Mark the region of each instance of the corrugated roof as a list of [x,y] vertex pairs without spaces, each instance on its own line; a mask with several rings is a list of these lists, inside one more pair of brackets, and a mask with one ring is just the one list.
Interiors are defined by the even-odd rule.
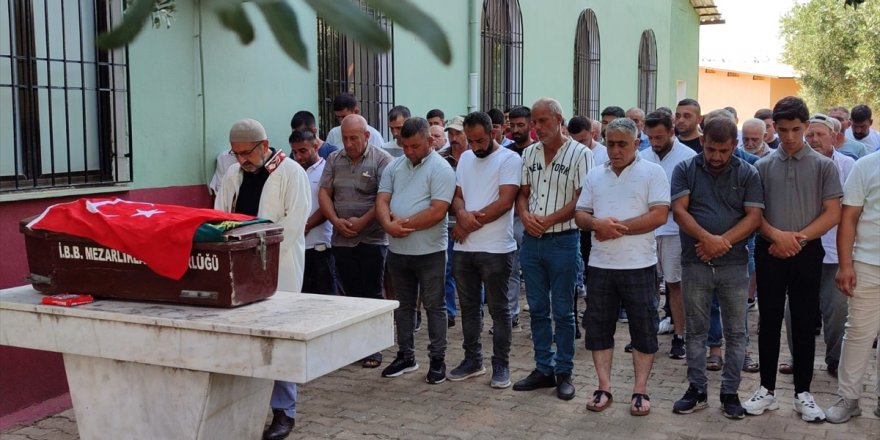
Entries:
[[700,20],[700,25],[719,24],[724,24],[725,22],[717,6],[715,5],[714,0],[688,0],[698,15]]

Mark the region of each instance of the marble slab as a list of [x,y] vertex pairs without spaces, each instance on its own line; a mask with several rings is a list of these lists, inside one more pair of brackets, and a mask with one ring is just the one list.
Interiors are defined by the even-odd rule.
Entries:
[[391,301],[281,292],[266,300],[233,309],[220,309],[168,304],[107,300],[70,308],[39,304],[42,296],[28,285],[0,291],[0,344],[94,357],[232,375],[305,383],[394,344],[393,311],[399,303]]

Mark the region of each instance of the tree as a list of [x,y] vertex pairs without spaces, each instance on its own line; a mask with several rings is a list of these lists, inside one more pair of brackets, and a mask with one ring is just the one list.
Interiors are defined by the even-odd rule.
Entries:
[[[208,0],[224,26],[237,34],[241,42],[246,45],[254,40],[254,30],[243,3],[252,3],[264,17],[277,41],[288,56],[304,68],[308,68],[307,48],[300,34],[296,12],[286,0]],[[383,29],[353,0],[304,0],[310,7],[329,24],[371,50],[378,52],[387,52],[391,47],[390,39]],[[410,31],[423,41],[437,58],[445,64],[451,63],[451,50],[445,34],[436,21],[406,0],[362,0],[364,4],[382,13],[389,20]],[[168,15],[173,13],[175,0],[128,0],[122,22],[116,27],[98,38],[97,42],[98,48],[109,49],[122,47],[133,41],[149,22],[157,26],[162,19],[169,25]]]
[[849,107],[858,104],[866,104],[873,108],[880,108],[880,32],[880,0],[867,0],[848,8],[842,0],[811,0],[806,3],[795,5],[793,9],[781,19],[781,34],[785,41],[785,50],[782,56],[782,61],[793,66],[801,75],[798,81],[802,88],[802,95],[812,109],[824,111],[831,106],[842,105]]

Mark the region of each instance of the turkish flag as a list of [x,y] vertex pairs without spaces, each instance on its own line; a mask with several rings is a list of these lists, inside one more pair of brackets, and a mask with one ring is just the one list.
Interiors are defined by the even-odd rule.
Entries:
[[100,244],[126,253],[142,261],[157,274],[174,279],[180,279],[187,270],[195,232],[202,223],[211,221],[234,220],[239,221],[254,220],[252,216],[209,209],[203,209],[180,206],[127,201],[118,198],[108,199],[81,199],[71,202],[52,205],[26,226],[31,229],[38,229],[87,238]]

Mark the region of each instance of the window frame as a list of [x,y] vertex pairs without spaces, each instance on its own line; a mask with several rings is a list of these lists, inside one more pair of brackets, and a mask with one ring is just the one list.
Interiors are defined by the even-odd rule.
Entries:
[[657,69],[658,65],[657,56],[656,41],[653,30],[647,29],[641,33],[638,58],[638,106],[647,113],[653,111],[657,106]]
[[599,30],[595,12],[591,9],[585,9],[579,16],[576,29],[574,46],[573,101],[573,114],[586,116],[592,119],[599,119],[600,105],[600,83],[601,47]]
[[518,105],[522,105],[523,93],[523,43],[524,37],[521,11],[518,0],[484,0],[481,15],[481,105],[483,110],[494,108],[502,110]]

